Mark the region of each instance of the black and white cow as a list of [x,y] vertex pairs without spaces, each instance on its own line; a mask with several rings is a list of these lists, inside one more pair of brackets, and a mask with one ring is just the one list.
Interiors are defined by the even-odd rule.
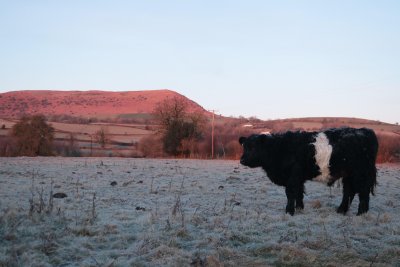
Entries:
[[248,137],[242,137],[238,140],[243,147],[243,154],[239,163],[252,168],[262,167],[272,182],[285,188],[287,199],[286,212],[293,215],[296,208],[303,209],[304,182],[311,180],[323,182],[330,186],[337,180],[342,178],[343,190],[343,199],[336,212],[346,214],[354,197],[358,192],[360,201],[357,215],[365,213],[369,210],[369,193],[374,194],[374,188],[376,184],[376,168],[375,164],[378,147],[378,143],[375,133],[369,129],[340,128],[317,132],[288,132],[281,134],[263,135],[252,135]]

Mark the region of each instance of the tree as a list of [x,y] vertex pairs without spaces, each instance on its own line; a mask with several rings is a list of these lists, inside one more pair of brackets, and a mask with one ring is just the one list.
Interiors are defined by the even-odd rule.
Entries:
[[47,156],[52,155],[52,147],[54,136],[54,129],[51,125],[47,124],[45,116],[41,115],[36,115],[32,116],[25,116],[17,123],[12,127],[11,136],[16,139],[16,147],[17,155],[26,156]]
[[202,138],[203,134],[203,128],[206,120],[202,114],[198,113],[189,114],[187,111],[187,103],[184,98],[174,97],[175,98],[165,100],[159,103],[154,110],[154,114],[159,123],[162,136],[163,149],[167,154],[177,156],[180,154],[187,156],[195,152],[196,142]]
[[94,136],[96,141],[96,142],[100,144],[102,148],[105,148],[105,146],[108,141],[108,137],[107,130],[105,128],[101,127],[101,129],[97,131],[96,132]]

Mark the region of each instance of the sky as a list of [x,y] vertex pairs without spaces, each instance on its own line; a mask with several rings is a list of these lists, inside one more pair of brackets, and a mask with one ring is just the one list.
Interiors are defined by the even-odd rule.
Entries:
[[302,0],[284,1],[255,0],[241,1],[153,0],[149,1],[129,0],[124,1],[78,0],[42,1],[0,0],[0,93],[19,90],[88,90],[129,91],[159,89],[170,89],[178,92],[197,102],[205,108],[226,116],[255,116],[261,119],[326,116],[357,117],[394,123],[400,121],[400,1],[345,0],[325,1]]

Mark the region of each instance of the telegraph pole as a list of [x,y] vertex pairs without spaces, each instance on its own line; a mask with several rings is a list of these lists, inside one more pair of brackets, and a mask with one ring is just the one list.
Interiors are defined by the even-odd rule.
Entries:
[[211,159],[214,159],[214,128],[215,114],[216,110],[210,110],[208,111],[212,112],[212,127],[211,142],[212,140],[211,149]]

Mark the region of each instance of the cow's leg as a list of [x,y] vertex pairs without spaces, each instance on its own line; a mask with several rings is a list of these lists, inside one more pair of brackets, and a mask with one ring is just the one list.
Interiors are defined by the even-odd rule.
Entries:
[[344,178],[343,181],[343,194],[342,201],[339,207],[337,208],[337,212],[343,214],[344,216],[347,212],[352,201],[354,197],[355,193],[350,183],[348,178]]
[[296,188],[292,186],[286,186],[285,191],[287,198],[286,214],[287,213],[288,213],[293,216],[295,211],[295,204],[296,192]]
[[358,216],[364,213],[368,212],[369,208],[369,190],[363,189],[359,194],[359,201],[360,201],[358,209],[357,216]]
[[369,203],[370,193],[372,193],[373,195],[374,187],[376,184],[376,167],[374,166],[370,166],[370,167],[366,169],[364,173],[363,173],[358,177],[362,177],[364,178],[358,180],[359,190],[358,189],[359,197],[359,205],[358,209],[357,216],[362,214],[368,212],[369,208]]
[[286,214],[287,213],[288,213],[293,216],[295,211],[295,202],[296,204],[297,202],[296,207],[300,207],[302,208],[304,207],[303,203],[304,181],[302,183],[299,178],[301,171],[301,170],[300,166],[295,165],[292,170],[290,178],[288,180],[285,190],[287,198]]
[[298,187],[296,198],[296,209],[304,209],[303,196],[304,198],[304,184],[302,184],[302,185]]

